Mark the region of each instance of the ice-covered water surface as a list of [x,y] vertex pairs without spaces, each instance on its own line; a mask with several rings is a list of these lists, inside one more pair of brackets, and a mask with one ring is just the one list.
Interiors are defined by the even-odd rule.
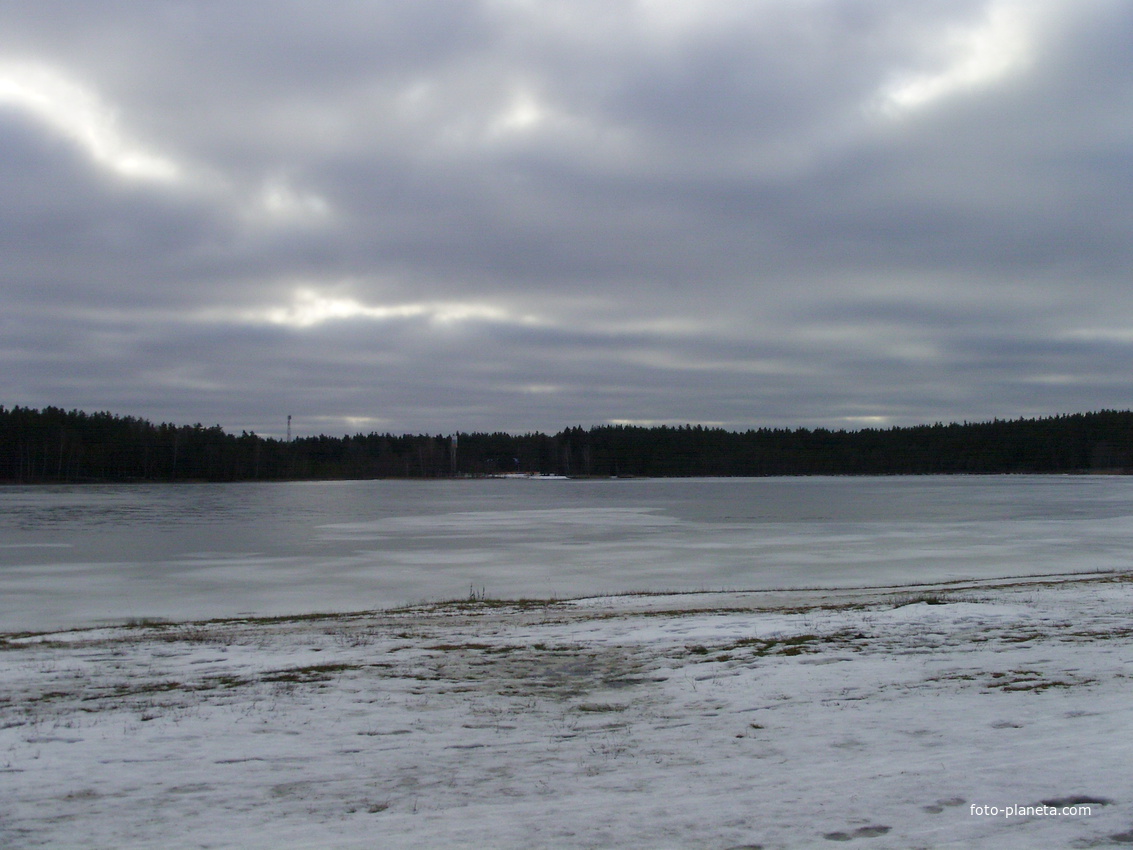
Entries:
[[1133,480],[1120,477],[977,476],[877,478],[383,481],[314,483],[0,487],[0,632],[149,617],[177,619],[371,608],[468,595],[560,597],[638,590],[756,589],[789,587],[877,585],[1123,568],[1133,540]]

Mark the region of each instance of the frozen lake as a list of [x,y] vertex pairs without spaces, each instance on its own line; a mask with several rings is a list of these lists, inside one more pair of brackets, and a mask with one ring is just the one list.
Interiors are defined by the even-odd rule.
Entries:
[[972,476],[952,477],[574,480],[476,480],[0,487],[0,631],[36,630],[138,618],[199,618],[365,609],[484,593],[491,597],[559,597],[640,591],[885,585],[1128,568],[1133,543],[1133,479],[1121,477]]

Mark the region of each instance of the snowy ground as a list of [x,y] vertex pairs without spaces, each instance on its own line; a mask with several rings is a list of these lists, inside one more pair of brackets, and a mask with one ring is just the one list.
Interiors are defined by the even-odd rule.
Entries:
[[[0,847],[13,848],[699,847],[973,848],[1102,847],[1133,844],[1133,575],[1094,576],[919,588],[640,596],[539,603],[476,601],[356,615],[140,625],[0,638]],[[1007,806],[1052,807],[1058,814],[1005,817]],[[972,806],[999,806],[1000,816],[972,814]]]

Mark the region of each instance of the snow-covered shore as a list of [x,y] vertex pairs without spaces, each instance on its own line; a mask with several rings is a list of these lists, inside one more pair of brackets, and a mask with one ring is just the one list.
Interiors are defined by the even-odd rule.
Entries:
[[[0,637],[0,845],[7,848],[736,847],[786,848],[819,846],[1012,848],[1117,846],[1133,843],[1133,575],[1110,574],[929,587],[616,597],[556,602],[472,601],[359,614],[155,624]],[[1028,807],[1025,814],[1005,816],[1007,806]]]

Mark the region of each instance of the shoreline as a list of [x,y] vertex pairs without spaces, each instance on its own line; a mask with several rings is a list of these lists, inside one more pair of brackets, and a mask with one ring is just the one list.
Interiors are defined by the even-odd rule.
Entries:
[[931,595],[980,590],[1002,590],[1028,586],[1111,580],[1122,581],[1126,575],[1133,577],[1133,571],[1105,570],[1024,574],[1002,577],[949,579],[944,581],[852,586],[810,586],[749,589],[633,590],[610,593],[545,598],[535,597],[496,597],[474,593],[465,598],[430,600],[375,608],[258,614],[253,612],[213,617],[166,618],[161,616],[108,618],[77,625],[37,630],[0,630],[0,649],[5,640],[39,638],[112,629],[199,627],[231,625],[279,625],[317,621],[352,620],[415,613],[454,611],[490,613],[512,610],[549,609],[565,606],[605,606],[628,613],[654,608],[653,614],[679,614],[689,611],[709,609],[732,613],[762,613],[787,608],[828,608],[842,605],[883,604],[886,599],[912,595]]

